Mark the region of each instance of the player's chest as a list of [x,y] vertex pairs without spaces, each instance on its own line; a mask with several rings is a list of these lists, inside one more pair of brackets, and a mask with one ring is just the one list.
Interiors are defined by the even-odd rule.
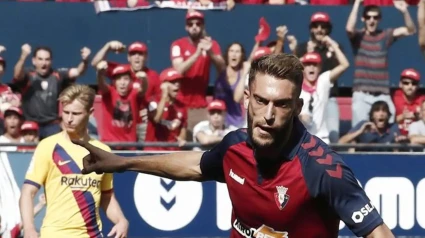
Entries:
[[306,210],[311,204],[310,197],[304,179],[302,175],[301,166],[298,159],[293,160],[283,164],[278,170],[276,174],[273,178],[266,179],[262,178],[254,163],[250,163],[249,157],[238,161],[231,162],[230,160],[224,162],[225,179],[227,184],[234,211],[235,217],[241,221],[250,223],[251,226],[258,227],[264,224],[275,228],[284,230],[296,220],[301,219],[305,214]]

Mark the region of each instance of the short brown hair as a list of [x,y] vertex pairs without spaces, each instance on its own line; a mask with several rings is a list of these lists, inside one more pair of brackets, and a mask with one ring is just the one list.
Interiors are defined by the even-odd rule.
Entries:
[[302,64],[299,59],[295,56],[290,54],[281,53],[277,54],[271,54],[263,56],[257,59],[252,61],[250,70],[249,75],[249,88],[255,79],[256,74],[259,73],[267,74],[280,79],[285,79],[290,81],[294,83],[296,87],[297,91],[296,91],[298,98],[300,94],[302,86],[303,78],[303,72],[304,68]]
[[65,89],[60,95],[59,100],[62,105],[65,105],[71,103],[75,100],[78,100],[80,103],[84,105],[88,112],[93,106],[96,94],[94,90],[88,86],[86,85],[77,84],[73,84]]

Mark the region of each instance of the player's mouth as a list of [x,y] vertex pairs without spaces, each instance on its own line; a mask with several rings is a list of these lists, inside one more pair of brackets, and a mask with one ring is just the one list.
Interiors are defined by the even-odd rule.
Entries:
[[261,133],[259,134],[270,135],[273,133],[273,129],[271,127],[267,126],[258,126],[256,127],[260,130],[257,130]]

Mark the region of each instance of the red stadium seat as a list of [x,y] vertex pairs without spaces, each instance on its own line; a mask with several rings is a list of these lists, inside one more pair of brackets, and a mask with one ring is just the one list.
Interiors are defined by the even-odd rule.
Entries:
[[339,106],[340,114],[340,120],[350,120],[351,122],[352,116],[352,108],[351,110],[352,102],[352,98],[350,97],[338,97],[337,100]]

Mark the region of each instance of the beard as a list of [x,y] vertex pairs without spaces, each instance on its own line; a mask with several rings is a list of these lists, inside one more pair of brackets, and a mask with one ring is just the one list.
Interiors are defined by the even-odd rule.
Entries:
[[248,126],[247,130],[248,136],[251,142],[256,156],[255,157],[258,163],[262,162],[263,163],[271,160],[266,158],[268,156],[273,157],[274,154],[279,154],[287,138],[291,133],[293,125],[293,118],[289,116],[289,120],[282,125],[282,127],[270,133],[272,137],[272,140],[265,142],[258,141],[253,135],[253,119],[248,110],[247,116],[248,122]]

